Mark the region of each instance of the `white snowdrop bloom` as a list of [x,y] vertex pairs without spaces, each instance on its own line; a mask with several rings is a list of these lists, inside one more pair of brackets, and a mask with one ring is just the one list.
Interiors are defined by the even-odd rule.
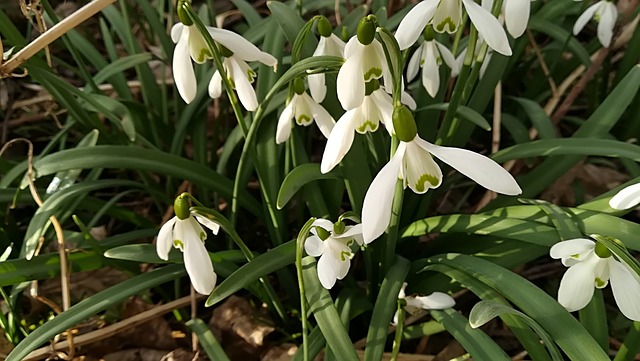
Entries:
[[609,47],[612,39],[614,26],[615,26],[618,14],[616,6],[612,1],[605,0],[601,0],[587,8],[580,16],[577,20],[573,28],[574,36],[581,32],[585,25],[593,18],[598,22],[597,31],[597,36],[601,44],[605,47]]
[[[435,292],[428,296],[422,296],[414,295],[406,296],[405,291],[408,284],[404,282],[397,298],[405,301],[404,310],[411,315],[415,315],[422,310],[439,310],[449,308],[455,306],[455,301],[452,297],[445,293],[439,292]],[[398,313],[396,310],[392,323],[393,325],[397,325],[398,319]]]
[[622,210],[628,209],[637,206],[640,202],[640,183],[639,183],[626,187],[618,192],[615,196],[610,199],[609,203],[610,207],[615,209]]
[[330,290],[335,284],[336,280],[340,280],[344,278],[348,272],[350,265],[350,261],[354,255],[351,250],[351,246],[354,242],[362,246],[362,225],[346,226],[340,221],[335,225],[331,222],[325,219],[318,219],[313,222],[311,230],[311,234],[306,240],[304,246],[306,252],[311,256],[316,257],[320,257],[317,266],[318,277],[323,287]]
[[422,75],[421,80],[424,87],[431,97],[436,96],[440,86],[440,76],[439,67],[444,63],[451,68],[451,77],[455,77],[458,73],[460,68],[453,55],[447,47],[435,40],[425,40],[418,48],[411,58],[408,65],[407,72],[407,81],[412,81],[416,76],[420,68],[422,68]]
[[588,239],[578,238],[557,243],[550,248],[550,256],[555,259],[561,259],[562,263],[569,268],[562,278],[558,292],[558,302],[570,312],[582,309],[592,300],[594,288],[605,288],[610,281],[615,300],[624,316],[635,321],[640,321],[640,277],[625,263],[618,261],[607,248]]
[[173,76],[179,93],[186,103],[190,103],[195,98],[197,89],[197,83],[194,70],[191,61],[192,60],[200,64],[204,63],[207,59],[211,59],[212,56],[203,37],[197,29],[195,25],[187,26],[179,22],[174,24],[171,30],[171,37],[176,46],[174,50],[172,65]]
[[315,121],[323,135],[328,138],[336,122],[327,111],[303,90],[299,95],[296,91],[289,103],[285,108],[279,118],[276,133],[276,143],[280,144],[285,142],[290,136],[292,127],[291,120],[294,119],[297,124],[303,126],[308,126]]
[[[367,132],[374,132],[378,129],[380,121],[384,124],[390,134],[392,133],[392,123],[393,101],[391,97],[377,81],[375,80],[367,84],[367,94],[360,105],[354,109],[349,110],[338,120],[329,137],[323,155],[321,163],[321,173],[327,173],[333,169],[344,157],[349,150],[353,142],[355,133],[365,134]],[[400,100],[414,109],[416,105],[414,100],[404,91]]]
[[[509,33],[515,38],[522,36],[526,30],[528,24],[530,13],[530,2],[533,0],[503,0],[500,19],[498,20],[503,20]],[[489,11],[492,9],[494,0],[482,0],[482,6]]]
[[446,32],[450,34],[457,32],[463,20],[462,9],[464,7],[472,23],[491,48],[506,56],[510,56],[512,52],[506,34],[499,21],[489,12],[480,5],[471,0],[424,0],[409,11],[398,26],[395,36],[402,50],[406,49],[415,43],[426,26],[431,24],[436,32]]
[[[186,210],[186,216],[181,214],[182,218],[178,216],[181,212],[176,206],[176,215],[162,226],[157,237],[156,249],[159,257],[164,260],[168,260],[170,250],[172,246],[181,250],[184,254],[184,262],[186,270],[196,291],[201,294],[207,295],[212,292],[216,284],[217,277],[214,271],[213,264],[205,247],[204,242],[206,238],[206,233],[201,224],[210,229],[214,235],[218,233],[220,226],[216,223],[201,215],[194,211]],[[177,199],[176,204],[180,201]]]
[[[345,43],[334,34],[331,33],[328,37],[321,35],[318,45],[313,54],[313,56],[326,56],[324,55],[343,57],[344,55]],[[312,97],[317,103],[321,103],[324,99],[326,95],[325,74],[323,73],[316,74],[308,74],[309,89]]]
[[438,158],[482,186],[495,192],[508,195],[516,195],[522,192],[518,184],[508,171],[489,158],[474,152],[464,149],[434,145],[415,135],[413,140],[406,142],[401,140],[394,155],[375,177],[365,195],[362,211],[362,221],[364,242],[368,244],[378,238],[389,225],[396,182],[401,179],[405,188],[409,186],[415,193],[422,194],[433,188],[437,188],[442,183],[442,173],[440,168],[433,159],[432,155]]

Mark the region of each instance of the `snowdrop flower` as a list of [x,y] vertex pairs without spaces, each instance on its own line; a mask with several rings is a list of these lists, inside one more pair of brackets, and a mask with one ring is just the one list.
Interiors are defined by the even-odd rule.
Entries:
[[[246,62],[254,61],[258,61],[264,64],[276,68],[278,60],[271,55],[261,50],[238,34],[227,30],[210,27],[206,27],[213,39],[220,44],[221,52],[224,57],[223,64],[224,69],[231,83],[236,90],[240,101],[247,111],[255,111],[258,106],[257,97],[252,85],[256,75]],[[221,96],[222,92],[222,78],[219,71],[216,71],[213,76],[209,84],[208,91],[210,96],[215,99]]]
[[169,259],[169,252],[172,246],[181,250],[184,254],[185,267],[195,290],[200,294],[207,295],[213,291],[217,279],[212,262],[203,242],[207,236],[201,224],[211,230],[214,235],[218,233],[220,226],[203,215],[189,209],[188,201],[186,196],[182,195],[175,199],[174,210],[176,215],[162,226],[158,234],[156,246],[158,256],[165,261]]
[[430,31],[425,31],[425,41],[419,47],[410,59],[407,70],[407,82],[412,80],[417,76],[420,67],[422,70],[422,84],[431,97],[436,96],[440,86],[440,76],[439,67],[443,62],[452,69],[451,76],[454,77],[458,74],[460,68],[453,55],[448,48],[434,39]]
[[373,22],[369,17],[365,17],[359,22],[357,35],[352,37],[346,45],[344,53],[345,62],[340,69],[337,78],[337,92],[338,98],[342,106],[346,110],[351,110],[361,105],[365,97],[365,84],[374,79],[384,78],[387,84],[391,84],[391,79],[383,48],[379,41],[375,39],[375,26]]
[[276,135],[276,142],[279,144],[283,143],[290,137],[291,131],[291,119],[295,119],[296,123],[303,126],[309,126],[314,119],[319,128],[325,137],[328,138],[335,123],[335,121],[327,111],[306,93],[302,79],[298,78],[294,81],[294,89],[295,93],[289,103],[282,112],[278,121]]
[[415,122],[409,110],[403,106],[394,110],[393,117],[393,128],[400,142],[394,155],[375,177],[365,195],[362,211],[362,221],[364,242],[368,244],[380,236],[389,225],[395,188],[397,180],[401,179],[405,188],[409,186],[415,193],[422,194],[433,188],[439,187],[443,176],[440,168],[433,159],[433,155],[484,187],[495,192],[508,195],[516,195],[522,192],[518,184],[509,172],[489,158],[474,152],[464,149],[434,145],[420,138],[417,134]]
[[[524,34],[529,20],[530,12],[530,2],[533,0],[504,0],[502,4],[501,15],[499,20],[503,20],[509,33],[515,38],[517,38]],[[494,0],[482,0],[482,7],[490,11],[493,6]]]
[[[428,296],[418,296],[416,295],[406,296],[405,291],[408,284],[404,282],[398,296],[398,300],[403,300],[405,304],[403,307],[406,312],[412,315],[415,315],[422,310],[430,310],[434,309],[437,310],[449,308],[455,306],[455,301],[452,297],[445,293],[439,292],[435,292]],[[397,325],[398,319],[398,313],[396,310],[392,323],[393,325]]]
[[[321,16],[317,27],[320,34],[320,37],[318,45],[313,54],[313,56],[323,56],[327,55],[332,56],[343,57],[344,55],[345,43],[332,32],[332,28],[327,18]],[[321,103],[324,99],[326,95],[325,74],[323,73],[316,74],[308,74],[309,89],[312,97],[317,103]]]
[[638,183],[633,185],[626,187],[620,191],[613,197],[610,199],[609,203],[610,207],[615,209],[622,210],[628,209],[637,206],[640,202],[640,183]]
[[363,245],[361,231],[362,225],[346,226],[341,220],[334,224],[326,219],[318,219],[313,222],[311,230],[311,234],[306,240],[304,246],[306,252],[311,256],[320,258],[317,265],[318,277],[323,287],[330,290],[335,284],[336,280],[340,280],[344,278],[348,272],[350,265],[350,260],[354,257],[351,247],[354,242],[359,245]]
[[193,101],[196,95],[197,87],[197,83],[194,70],[191,61],[192,60],[199,64],[204,63],[207,59],[211,59],[212,55],[203,37],[194,24],[189,26],[178,22],[171,28],[171,37],[176,46],[174,50],[172,65],[173,74],[178,92],[186,103]]
[[577,20],[573,28],[574,36],[581,32],[585,25],[593,18],[598,22],[597,31],[597,36],[601,44],[605,47],[609,47],[610,45],[613,34],[613,30],[618,16],[617,8],[613,2],[608,0],[601,0],[587,8],[581,16]]
[[[349,110],[340,118],[329,136],[321,162],[321,173],[327,173],[332,170],[344,157],[349,150],[354,140],[354,131],[364,135],[367,132],[375,132],[378,128],[381,121],[386,127],[390,134],[392,133],[392,123],[393,101],[391,97],[380,85],[378,81],[374,79],[366,85],[366,94],[363,101],[357,108]],[[416,105],[412,98],[405,92],[402,93],[402,102],[415,109]]]
[[508,57],[512,54],[506,34],[499,21],[489,12],[480,5],[471,0],[424,0],[410,10],[400,23],[395,35],[402,51],[414,44],[427,25],[431,24],[436,31],[441,33],[446,32],[450,34],[455,33],[459,28],[462,22],[462,10],[463,4],[470,19],[480,34],[491,48]]
[[555,259],[561,259],[562,263],[569,268],[562,278],[558,292],[558,302],[570,312],[582,309],[591,301],[595,288],[605,288],[610,281],[614,297],[618,306],[625,317],[640,322],[640,277],[625,264],[617,260],[605,246],[588,239],[578,238],[557,243],[550,248],[550,256]]

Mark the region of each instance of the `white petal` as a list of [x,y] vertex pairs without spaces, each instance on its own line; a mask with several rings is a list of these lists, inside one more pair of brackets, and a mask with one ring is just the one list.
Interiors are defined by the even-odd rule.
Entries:
[[214,235],[217,235],[219,231],[220,227],[220,225],[204,216],[199,215],[192,212],[192,214],[200,224],[204,225],[206,227],[211,230]]
[[418,73],[421,63],[421,56],[425,46],[426,42],[423,43],[413,54],[408,64],[407,69],[406,77],[408,82],[412,81]]
[[460,70],[460,68],[455,58],[450,50],[445,46],[439,42],[435,42],[436,46],[437,46],[441,56],[444,61],[449,67],[451,70],[451,77],[457,76]]
[[[576,238],[578,239],[573,239],[559,242],[553,245],[550,249],[550,256],[555,259],[575,258],[588,252],[595,248],[595,242],[591,240],[583,238]],[[581,261],[584,259],[578,259]]]
[[576,311],[582,309],[590,302],[594,292],[594,279],[593,266],[592,262],[583,262],[574,265],[568,269],[562,278],[558,292],[558,302],[566,308],[570,312]]
[[357,109],[353,109],[346,112],[338,121],[331,132],[324,151],[321,163],[321,173],[327,173],[333,169],[344,157],[349,150],[353,142],[355,129],[354,131],[353,117]]
[[573,34],[576,35],[581,31],[584,27],[594,16],[600,5],[600,2],[597,3],[592,5],[583,12],[577,20],[573,28]]
[[342,234],[338,235],[333,235],[333,237],[337,239],[346,238],[351,238],[355,236],[360,235],[362,232],[362,226],[363,225],[359,224],[358,225],[345,227],[345,231]]
[[327,289],[331,289],[335,285],[337,278],[337,271],[340,266],[340,261],[335,258],[329,253],[324,253],[320,258],[317,265],[318,277],[323,287]]
[[512,52],[506,34],[499,21],[494,16],[472,0],[462,0],[463,3],[472,22],[489,47],[506,56],[511,56]]
[[[369,94],[370,100],[365,99],[368,105],[377,108],[368,113],[368,117],[373,123],[378,121],[371,118],[375,118],[383,122],[390,136],[394,133],[392,117],[393,109],[393,101],[390,95],[381,88]],[[401,100],[402,102],[402,95]]]
[[621,311],[626,317],[635,321],[640,321],[640,278],[625,265],[618,261],[612,260],[610,263],[611,281],[610,281],[614,297]]
[[220,43],[233,52],[234,55],[248,62],[253,61],[258,61],[268,66],[275,66],[277,63],[277,59],[271,55],[265,52],[263,52],[253,44],[240,35],[234,32],[228,30],[211,27],[206,27],[213,39]]
[[435,44],[432,43],[425,47],[425,51],[422,75],[422,83],[424,87],[432,98],[435,98],[439,90],[440,82],[439,66],[437,56],[440,54],[437,51]]
[[506,26],[510,34],[515,38],[520,37],[525,31],[528,23],[530,12],[530,0],[509,0],[504,2],[504,15]]
[[319,74],[310,74],[307,76],[309,88],[311,94],[314,100],[319,103],[323,101],[326,95],[325,74],[321,73]]
[[182,22],[176,22],[172,27],[170,32],[172,41],[175,43],[177,43],[181,37],[184,28],[184,24],[180,23]]
[[[318,226],[326,230],[326,231],[331,233],[333,230],[333,222],[330,221],[326,219],[320,218],[319,218],[312,222],[312,226]],[[314,228],[312,228],[311,232],[315,234],[316,234]]]
[[385,166],[380,171],[374,179],[368,189],[365,196],[362,209],[362,226],[364,243],[369,244],[383,234],[388,226],[390,221],[393,199],[396,185],[406,147],[405,143],[401,142],[398,147],[395,154]]
[[185,26],[183,30],[183,36],[187,35],[188,39],[189,49],[190,55],[193,60],[194,61],[199,64],[203,64],[207,59],[211,59],[212,55],[204,38],[195,26]]
[[246,110],[251,111],[255,111],[258,107],[258,103],[256,93],[252,86],[247,73],[248,69],[250,69],[246,63],[240,63],[241,60],[232,57],[227,59],[231,66],[230,72],[229,76],[233,78],[233,82],[240,101]]
[[278,120],[276,134],[276,143],[279,144],[283,143],[290,137],[291,131],[292,126],[291,121],[293,118],[293,99],[284,109]]
[[429,152],[419,145],[420,144],[413,141],[406,143],[406,149],[403,161],[402,174],[405,186],[408,185],[416,194],[422,194],[426,192],[430,189],[439,187],[442,181],[442,171],[432,158]]
[[455,305],[455,301],[452,297],[445,293],[439,292],[435,292],[428,296],[423,296],[415,297],[415,300],[419,303],[421,308],[426,310],[435,309],[437,310],[442,309],[450,308]]
[[517,195],[523,192],[512,175],[501,166],[489,158],[474,152],[468,150],[457,148],[436,146],[421,139],[417,138],[421,146],[452,167],[484,187],[495,192],[508,195]]
[[405,105],[411,110],[415,111],[417,107],[417,105],[415,101],[409,93],[405,91],[401,91],[401,102]]
[[211,260],[203,242],[197,239],[185,243],[184,255],[185,267],[193,285],[195,290],[200,294],[207,295],[211,293],[215,286],[217,277],[216,277]]
[[314,118],[318,127],[322,133],[324,137],[328,139],[336,122],[326,109],[319,104],[314,101],[308,94],[304,93],[303,96],[305,96],[312,109],[313,114],[313,118]]
[[318,257],[322,255],[324,251],[324,243],[319,237],[315,235],[311,235],[305,240],[304,247],[307,254],[314,257]]
[[162,226],[158,234],[156,242],[156,248],[158,256],[165,261],[168,260],[168,255],[173,245],[173,228],[178,218],[177,217],[173,217]]
[[219,71],[216,70],[209,83],[208,87],[208,91],[209,95],[212,99],[216,99],[220,97],[222,94],[222,78]]
[[[354,55],[348,58],[347,59],[340,69],[337,78],[337,90],[338,98],[343,108],[346,110],[354,109],[360,105],[364,99],[365,95],[365,83],[363,75],[362,62],[362,57],[361,52],[355,51]],[[362,46],[359,42],[356,46]]]
[[172,66],[175,83],[179,93],[183,99],[187,104],[193,101],[197,92],[197,83],[188,47],[188,33],[184,30],[174,50]]
[[612,2],[608,1],[604,1],[601,6],[599,13],[600,17],[599,22],[597,29],[597,35],[599,40],[604,47],[609,47],[610,45],[613,34],[613,29],[615,25],[617,17],[617,8]]
[[640,183],[638,183],[627,187],[618,192],[615,196],[610,199],[609,203],[610,207],[615,209],[622,210],[631,208],[637,206],[640,202]]
[[396,32],[395,37],[399,45],[401,50],[407,49],[416,42],[427,24],[432,18],[437,6],[439,2],[438,0],[424,0],[410,10],[400,23]]

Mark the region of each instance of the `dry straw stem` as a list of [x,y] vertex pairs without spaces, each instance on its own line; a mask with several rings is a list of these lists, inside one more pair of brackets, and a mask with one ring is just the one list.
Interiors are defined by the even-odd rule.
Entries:
[[0,78],[5,78],[10,76],[16,68],[57,39],[103,9],[107,6],[115,2],[115,0],[93,0],[68,17],[64,19],[34,40],[21,50],[5,63],[0,66]]

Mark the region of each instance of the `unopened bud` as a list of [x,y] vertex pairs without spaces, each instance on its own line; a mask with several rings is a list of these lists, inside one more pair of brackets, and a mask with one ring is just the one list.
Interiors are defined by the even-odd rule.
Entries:
[[435,34],[432,26],[431,25],[427,25],[424,30],[423,35],[424,40],[426,41],[430,41],[434,40],[435,36]]
[[399,140],[405,142],[410,142],[416,137],[417,133],[417,127],[413,116],[410,110],[404,105],[396,106],[395,105],[392,116],[394,130]]
[[339,222],[334,223],[333,230],[334,234],[339,235],[343,233],[344,233],[345,229],[346,228],[344,223],[341,221],[337,221]]
[[317,236],[323,241],[324,241],[330,237],[330,232],[323,228],[318,226],[315,227]]
[[359,42],[364,45],[368,45],[372,43],[375,37],[376,31],[376,26],[373,20],[375,18],[368,17],[364,17],[359,21],[357,29],[357,37]]
[[317,25],[317,29],[320,35],[324,37],[330,37],[332,33],[333,29],[331,24],[327,18],[323,16],[321,16],[318,21]]
[[295,78],[293,81],[293,89],[296,94],[300,95],[304,93],[305,89],[304,80],[303,82],[302,78]]
[[188,194],[183,193],[175,199],[174,204],[174,212],[178,219],[183,220],[190,218],[190,207],[188,198]]
[[190,6],[190,3],[186,0],[179,0],[177,6],[177,12],[178,18],[185,26],[189,26],[193,25],[193,22],[189,16],[185,8],[185,7]]

